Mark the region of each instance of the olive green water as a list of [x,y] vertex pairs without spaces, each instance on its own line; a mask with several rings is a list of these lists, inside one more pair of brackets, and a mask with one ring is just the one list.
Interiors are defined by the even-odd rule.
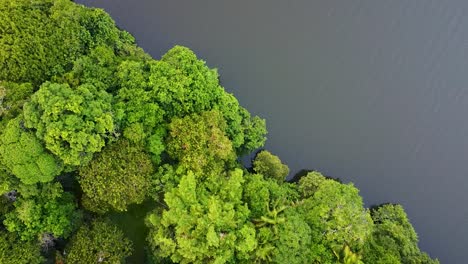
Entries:
[[146,242],[146,238],[148,234],[148,229],[144,223],[146,215],[150,211],[155,208],[155,202],[151,201],[147,201],[139,205],[134,205],[130,206],[127,212],[123,213],[115,213],[110,215],[110,219],[118,226],[123,230],[126,236],[132,241],[133,247],[133,254],[127,259],[127,263],[132,264],[140,264],[149,263],[147,258],[146,249],[147,244]]

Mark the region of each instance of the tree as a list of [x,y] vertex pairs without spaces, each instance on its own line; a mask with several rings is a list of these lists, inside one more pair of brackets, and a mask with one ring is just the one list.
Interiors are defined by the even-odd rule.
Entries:
[[372,211],[372,218],[374,222],[374,228],[371,239],[366,244],[364,250],[364,263],[405,263],[420,264],[439,263],[438,260],[433,260],[425,253],[421,252],[417,245],[418,241],[417,235],[407,217],[406,213],[401,205],[385,204]]
[[287,183],[279,183],[273,179],[269,178],[265,179],[261,174],[254,174],[246,176],[246,181],[244,185],[243,199],[247,204],[251,212],[251,220],[256,229],[256,237],[258,245],[254,252],[251,255],[251,261],[257,263],[312,263],[313,257],[317,246],[311,243],[311,230],[301,214],[295,208],[294,203],[299,197],[294,185]]
[[2,130],[8,121],[18,116],[21,112],[24,104],[29,97],[33,92],[33,86],[29,83],[24,83],[20,84],[9,82],[0,81],[0,129]]
[[20,241],[18,236],[14,233],[10,233],[5,231],[0,231],[0,263],[5,264],[37,264],[44,263],[45,259],[42,257],[40,247],[37,241],[27,241],[29,242]]
[[263,147],[264,143],[265,143],[266,139],[265,135],[267,134],[266,125],[266,121],[257,116],[251,117],[250,113],[243,107],[239,107],[239,113],[242,117],[241,132],[244,138],[242,145],[236,146],[236,152],[238,155],[247,154],[258,148]]
[[157,102],[159,103],[161,108],[165,110],[166,120],[170,120],[174,117],[181,117],[192,114],[210,110],[213,106],[220,94],[224,92],[219,83],[217,71],[210,69],[206,66],[204,61],[198,59],[194,53],[189,49],[181,46],[175,46],[164,55],[161,60],[150,65],[149,85],[151,85]]
[[52,181],[55,176],[59,175],[62,170],[62,166],[55,158],[55,157],[46,150],[32,132],[27,131],[22,127],[23,123],[22,119],[17,118],[10,121],[0,137],[0,160],[10,172],[19,178],[24,184],[33,184],[39,182],[47,182]]
[[0,194],[4,194],[8,192],[13,191],[16,189],[20,182],[18,178],[9,173],[7,168],[2,164],[2,159],[0,155]]
[[83,225],[71,239],[70,242],[65,251],[66,263],[74,264],[103,263],[125,263],[125,258],[132,254],[132,244],[130,240],[125,237],[123,232],[118,227],[106,220],[95,220],[89,225]]
[[268,151],[265,150],[258,153],[255,158],[253,162],[253,168],[255,172],[263,175],[266,177],[271,178],[279,182],[283,182],[289,173],[289,169],[287,165],[283,164],[279,158]]
[[200,115],[195,114],[181,118],[175,118],[169,125],[169,135],[167,141],[167,151],[170,156],[179,162],[179,167],[196,172],[201,172],[218,171],[214,168],[223,169],[225,163],[233,162],[235,155],[230,140],[226,137],[224,132],[226,127],[225,121],[219,112],[213,111],[209,112],[204,112]]
[[247,110],[241,107],[235,97],[227,93],[219,84],[219,77],[216,69],[211,69],[207,67],[205,62],[197,58],[195,54],[188,48],[180,46],[175,46],[164,55],[161,60],[150,65],[150,74],[148,84],[152,89],[155,100],[165,112],[165,119],[168,123],[172,118],[177,117],[181,118],[189,115],[206,111],[215,110],[219,111],[227,122],[226,134],[231,141],[237,154],[245,154],[264,145],[266,132],[265,121],[257,117],[252,118]]
[[140,146],[132,145],[128,140],[121,140],[116,143],[109,145],[88,164],[80,169],[79,182],[84,193],[83,199],[83,203],[86,208],[92,211],[103,213],[111,210],[122,211],[126,211],[127,206],[131,204],[138,204],[144,201],[149,191],[151,176],[153,173],[153,167],[149,156]]
[[37,137],[44,141],[46,148],[61,159],[67,165],[81,165],[85,164],[91,160],[93,153],[100,151],[105,144],[105,140],[114,130],[113,116],[111,104],[112,100],[112,96],[102,90],[98,91],[94,86],[87,84],[82,85],[73,90],[66,84],[59,84],[47,82],[31,97],[31,101],[24,105],[24,114],[25,126],[29,128],[35,129]]
[[142,61],[123,61],[119,66],[117,72],[118,83],[120,84],[120,88],[117,92],[115,110],[116,108],[116,118],[125,138],[137,143],[141,142],[147,145],[147,150],[151,153],[153,158],[156,163],[160,161],[159,156],[165,149],[164,138],[166,134],[165,128],[164,115],[165,111],[161,108],[155,99],[154,94],[148,80],[149,76],[149,64]]
[[74,61],[83,55],[87,55],[91,50],[98,46],[107,46],[112,48],[115,53],[122,56],[135,55],[140,58],[144,57],[134,46],[134,39],[129,34],[119,30],[109,15],[102,10],[87,8],[67,0],[3,0],[0,9],[0,52],[0,80],[4,80],[16,82],[31,82],[35,87],[46,81],[70,71]]
[[72,70],[68,72],[61,77],[56,77],[57,80],[66,82],[72,87],[76,87],[82,84],[91,84],[96,87],[97,90],[101,90],[112,91],[116,89],[117,85],[117,78],[115,78],[115,74],[120,58],[116,56],[112,47],[106,46],[97,46],[90,50],[88,55],[84,55],[74,61]]
[[259,244],[262,244],[263,248],[269,248],[264,245],[269,245],[271,249],[271,262],[276,263],[313,263],[314,255],[317,245],[312,244],[312,233],[310,228],[304,220],[302,215],[293,208],[287,208],[284,212],[283,216],[285,221],[277,225],[276,229],[268,228],[269,234],[266,232],[265,227],[261,228],[259,234]]
[[358,190],[351,184],[342,184],[332,179],[328,179],[317,172],[311,172],[299,180],[299,189],[302,193],[304,199],[298,203],[298,208],[311,228],[314,235],[314,242],[324,244],[329,250],[337,252],[342,249],[343,245],[348,245],[353,252],[360,250],[370,235],[372,228],[372,220],[368,211],[364,209],[362,199],[359,195]]
[[147,221],[150,228],[149,241],[154,255],[163,258],[170,258],[173,262],[188,263],[223,263],[247,260],[257,244],[255,237],[255,228],[249,221],[249,210],[242,200],[242,183],[244,182],[242,170],[237,169],[226,175],[220,175],[216,180],[209,183],[202,181],[197,181],[197,177],[191,172],[183,176],[178,186],[166,192],[165,197],[167,208],[161,215],[157,212],[150,214]]
[[6,214],[6,218],[3,223],[8,231],[13,232],[17,232],[23,241],[27,241],[41,238],[43,234],[51,234],[54,238],[62,237],[67,238],[71,233],[75,225],[80,220],[80,214],[76,209],[76,205],[71,194],[64,192],[59,183],[46,183],[48,184],[30,185],[21,185],[19,191],[20,195],[14,203],[14,210]]

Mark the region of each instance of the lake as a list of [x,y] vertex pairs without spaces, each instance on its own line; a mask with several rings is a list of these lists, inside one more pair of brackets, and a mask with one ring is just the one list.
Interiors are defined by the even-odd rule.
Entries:
[[464,263],[468,240],[468,153],[468,1],[312,1],[242,0],[230,1],[208,0],[187,1],[175,0],[79,0],[80,3],[103,8],[112,15],[118,25],[135,36],[139,45],[157,59],[175,44],[188,46],[211,67],[218,67],[223,86],[237,97],[243,106],[266,119],[269,133],[266,148],[278,155],[289,165],[293,174],[302,169],[317,169],[327,175],[354,182],[360,190],[368,206],[385,202],[402,203],[419,235],[421,248],[444,263]]

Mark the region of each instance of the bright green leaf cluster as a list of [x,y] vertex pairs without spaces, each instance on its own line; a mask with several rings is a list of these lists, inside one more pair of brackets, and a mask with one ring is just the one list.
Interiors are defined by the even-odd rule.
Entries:
[[77,220],[80,218],[79,214],[76,210],[76,205],[71,194],[64,192],[59,183],[47,183],[47,184],[24,186],[19,190],[20,196],[14,203],[15,209],[6,215],[4,222],[6,229],[11,232],[17,232],[22,240],[31,240],[38,239],[43,233],[51,234],[55,237],[68,237],[71,233]]
[[149,216],[149,223],[152,228],[149,239],[150,244],[160,257],[169,258],[174,262],[189,263],[224,263],[247,258],[256,246],[254,226],[249,221],[249,211],[242,201],[242,185],[244,178],[241,170],[236,170],[229,173],[229,177],[222,176],[218,178],[219,183],[216,187],[197,181],[197,177],[191,172],[182,177],[179,186],[166,193],[165,201],[169,209],[164,211],[161,217],[156,213]]
[[39,140],[35,137],[34,133],[28,131],[24,128],[22,119],[17,118],[10,121],[0,137],[0,159],[7,169],[24,183],[27,184],[33,184],[39,182],[49,182],[62,171],[62,167],[52,154],[46,151]]
[[298,207],[302,212],[305,219],[316,235],[317,242],[321,243],[327,246],[332,250],[336,251],[344,245],[348,245],[353,249],[360,250],[372,232],[373,223],[368,210],[364,209],[362,199],[359,195],[358,190],[351,184],[342,184],[332,179],[328,179],[317,172],[311,172],[299,181],[299,189],[302,190],[304,199]]
[[24,111],[25,126],[36,130],[37,137],[45,142],[46,148],[61,159],[67,165],[78,165],[85,164],[91,160],[93,153],[100,151],[105,146],[105,140],[114,129],[113,117],[111,105],[112,100],[112,96],[102,90],[97,90],[94,86],[87,84],[82,85],[74,89],[70,88],[67,84],[59,84],[47,82],[43,84],[39,90],[31,96],[31,101],[25,104]]

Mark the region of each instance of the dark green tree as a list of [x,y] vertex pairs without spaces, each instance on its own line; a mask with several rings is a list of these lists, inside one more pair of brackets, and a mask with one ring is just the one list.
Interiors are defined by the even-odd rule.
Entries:
[[399,205],[385,204],[372,211],[372,218],[374,222],[374,228],[371,239],[367,241],[364,251],[364,262],[380,264],[387,263],[399,263],[422,264],[439,263],[438,260],[433,260],[425,253],[421,252],[418,246],[418,239],[417,235],[408,219],[403,207]]
[[289,173],[289,169],[288,166],[282,163],[280,159],[276,156],[270,153],[269,151],[263,150],[257,154],[253,162],[253,168],[255,172],[263,175],[268,178],[271,178],[279,182],[284,182]]
[[142,52],[135,48],[134,39],[127,33],[119,30],[109,15],[100,9],[87,8],[67,0],[3,0],[0,9],[0,60],[0,80],[19,82],[30,82],[37,86],[45,81],[68,72],[73,66],[73,62],[83,55],[87,54],[97,46],[109,46],[117,55],[126,56],[134,56],[143,58]]
[[20,241],[20,240],[16,233],[12,233],[4,231],[0,231],[0,263],[5,264],[37,264],[44,263],[45,259],[41,254],[41,247],[37,241]]
[[105,263],[125,263],[125,259],[132,254],[132,244],[130,240],[125,237],[123,232],[116,226],[108,221],[102,220],[95,220],[89,225],[83,225],[71,239],[70,242],[65,251],[65,255],[66,263],[74,264]]
[[224,164],[234,161],[235,157],[231,142],[224,132],[226,128],[226,124],[221,114],[215,111],[204,112],[200,115],[195,114],[181,118],[175,118],[169,125],[169,133],[167,141],[167,150],[170,156],[179,162],[179,167],[186,170],[191,170],[195,172],[203,172],[207,173],[211,171],[218,171],[224,169]]
[[104,213],[110,210],[121,211],[125,211],[128,205],[142,203],[148,195],[153,168],[149,155],[140,147],[132,144],[126,140],[121,140],[113,144],[109,145],[100,153],[87,165],[81,168],[79,172],[79,182],[83,191],[83,205],[88,209],[95,212]]

